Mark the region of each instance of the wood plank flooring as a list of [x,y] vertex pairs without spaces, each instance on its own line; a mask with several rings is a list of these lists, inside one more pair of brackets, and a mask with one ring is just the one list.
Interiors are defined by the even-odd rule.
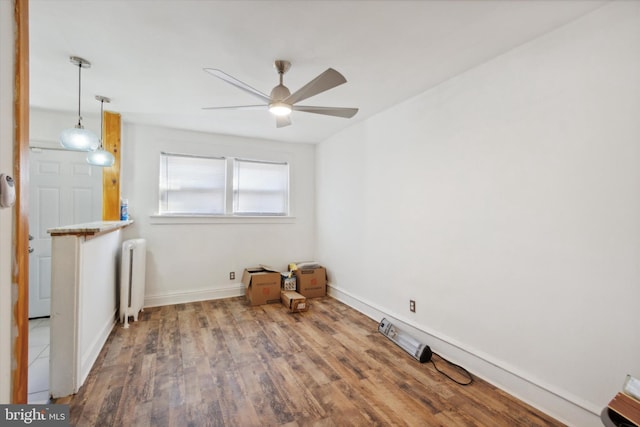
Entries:
[[241,297],[146,309],[129,328],[115,327],[79,394],[56,401],[70,404],[71,426],[320,426],[558,426],[562,424],[476,377],[472,386],[458,386],[434,370],[432,364],[420,364],[378,332],[376,322],[330,297],[312,299],[309,312],[290,314],[281,304],[251,307]]

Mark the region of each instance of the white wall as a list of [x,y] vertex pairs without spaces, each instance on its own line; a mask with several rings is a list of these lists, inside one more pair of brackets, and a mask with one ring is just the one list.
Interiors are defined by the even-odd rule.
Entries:
[[[9,403],[11,396],[11,367],[12,347],[11,332],[13,304],[12,299],[12,255],[13,251],[12,232],[13,209],[0,208],[0,404]],[[0,146],[0,173],[13,174],[13,117],[14,35],[13,2],[2,0],[0,4]]]
[[[328,267],[334,294],[373,316],[385,315],[423,331],[420,336],[440,352],[572,425],[601,425],[597,415],[621,387],[626,373],[640,377],[640,136],[640,2],[616,2],[448,81],[435,88],[355,126],[319,145],[317,153],[317,259]],[[409,313],[409,298],[417,301],[417,313]]]
[[[266,264],[285,271],[287,263],[312,258],[315,238],[315,147],[311,145],[284,143],[130,124],[123,115],[122,152],[122,197],[128,199],[130,216],[136,222],[124,230],[124,239],[141,237],[147,239],[146,305],[157,305],[238,295],[244,293],[240,282],[244,267]],[[160,155],[162,151],[173,153],[216,156],[233,156],[269,160],[284,160],[290,162],[292,219],[233,220],[203,221],[162,220],[151,217],[158,212],[158,184]],[[228,274],[235,271],[236,279],[231,281]]]

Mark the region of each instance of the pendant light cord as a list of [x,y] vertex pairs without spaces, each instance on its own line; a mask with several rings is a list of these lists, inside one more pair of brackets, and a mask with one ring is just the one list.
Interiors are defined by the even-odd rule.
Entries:
[[100,122],[101,126],[100,137],[100,147],[98,148],[102,149],[103,147],[103,134],[104,136],[103,120],[104,116],[103,111],[104,98],[102,98],[101,101],[101,118]]
[[81,124],[82,119],[81,114],[81,76],[82,62],[79,62],[78,66],[79,68],[79,77],[78,82],[79,80],[78,91],[79,95],[78,96],[78,127],[81,128],[82,126],[82,122]]

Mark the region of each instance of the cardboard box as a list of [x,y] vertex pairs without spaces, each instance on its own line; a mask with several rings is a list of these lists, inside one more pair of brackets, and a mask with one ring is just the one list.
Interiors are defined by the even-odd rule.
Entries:
[[289,276],[289,272],[282,272],[281,275],[281,288],[286,291],[295,291],[296,289],[296,280],[295,275],[292,274],[290,278]]
[[242,282],[245,286],[245,295],[251,306],[264,305],[262,304],[276,303],[280,301],[280,272],[272,272],[259,267],[253,268],[246,268],[243,273]]
[[294,291],[281,291],[281,300],[283,304],[289,311],[293,313],[298,312],[303,312],[308,310],[309,305],[306,301],[305,297]]
[[294,270],[297,283],[297,292],[308,298],[322,297],[326,295],[326,286],[327,280],[326,275],[326,271],[324,267],[317,267],[319,268],[301,269]]
[[321,267],[319,263],[315,261],[299,261],[292,263],[288,264],[288,269],[289,271],[297,269],[312,269]]

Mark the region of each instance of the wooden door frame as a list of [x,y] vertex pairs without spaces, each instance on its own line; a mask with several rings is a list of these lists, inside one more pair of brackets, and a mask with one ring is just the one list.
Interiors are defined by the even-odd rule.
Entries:
[[28,239],[29,232],[28,228],[29,150],[29,45],[28,0],[14,0],[15,41],[14,58],[14,116],[13,175],[16,185],[16,202],[14,206],[13,243],[12,265],[13,301],[12,320],[16,333],[13,337],[12,354],[12,372],[11,403],[26,404],[28,392],[28,277],[29,266]]

